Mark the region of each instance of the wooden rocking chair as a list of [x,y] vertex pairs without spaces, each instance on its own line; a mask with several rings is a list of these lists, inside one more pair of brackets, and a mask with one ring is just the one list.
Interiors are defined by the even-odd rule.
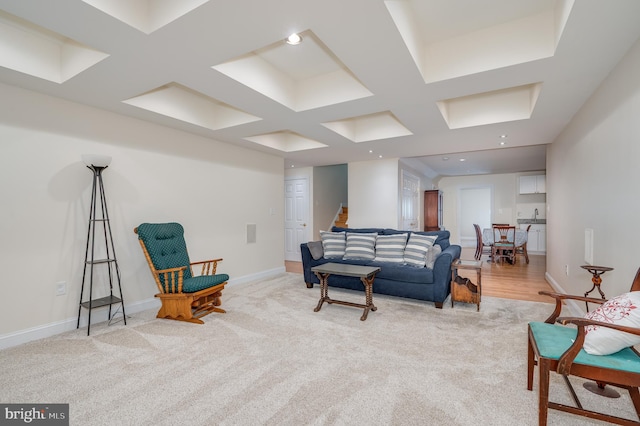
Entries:
[[[226,313],[223,309],[219,308],[221,304],[221,293],[229,278],[228,274],[216,274],[217,264],[224,259],[216,259],[191,263],[187,252],[183,227],[177,223],[150,224],[145,222],[134,229],[134,233],[138,234],[139,241],[146,259],[159,290],[155,296],[160,298],[162,305],[156,317],[204,324],[200,318],[212,312]],[[192,267],[196,265],[201,265],[200,275],[194,277]]]
[[[533,384],[534,366],[539,366],[539,426],[547,425],[548,410],[553,409],[621,425],[640,425],[640,421],[621,418],[616,416],[585,409],[580,402],[567,376],[577,376],[593,381],[584,385],[596,384],[603,391],[606,385],[611,385],[628,390],[638,418],[640,418],[640,395],[638,389],[640,385],[640,354],[631,346],[610,355],[591,355],[582,350],[588,325],[596,325],[640,336],[640,328],[611,324],[578,317],[560,317],[563,301],[568,299],[601,304],[607,300],[540,291],[539,293],[556,298],[556,306],[554,312],[544,323],[538,322],[529,322],[527,390],[532,390]],[[575,407],[549,401],[549,384],[550,372],[555,372],[563,376],[575,403]],[[631,291],[640,291],[640,268],[632,284]],[[560,326],[555,324],[574,324],[577,328]]]

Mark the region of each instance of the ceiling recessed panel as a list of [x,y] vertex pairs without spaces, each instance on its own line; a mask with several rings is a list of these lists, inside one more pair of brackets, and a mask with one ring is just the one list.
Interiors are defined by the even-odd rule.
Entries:
[[307,138],[291,131],[280,131],[271,133],[258,135],[245,138],[246,140],[271,148],[284,152],[293,152],[326,147],[328,146],[315,140]]
[[371,96],[371,92],[358,81],[347,67],[310,31],[301,32],[302,42],[296,45],[289,45],[283,39],[257,50],[212,67],[217,71],[237,81],[295,111],[303,111]]
[[538,60],[553,56],[566,22],[574,0],[523,0],[516,2],[505,0],[442,2],[426,2],[419,0],[387,0],[385,4],[426,83],[436,82]]
[[321,123],[326,127],[335,132],[352,141],[357,143],[398,137],[411,135],[412,134],[391,112],[388,111],[379,113],[356,117],[336,121]]
[[146,34],[149,34],[172,22],[210,0],[175,0],[171,1],[161,0],[81,0],[86,3]]
[[105,53],[91,48],[66,37],[9,14],[0,10],[0,66],[39,78],[61,84],[109,56]]
[[530,119],[543,83],[536,83],[527,85],[444,100],[437,102],[438,108],[450,129],[455,129],[520,120]]
[[149,92],[123,101],[124,103],[199,126],[212,130],[217,130],[261,120],[259,118],[242,111],[195,91],[175,83],[171,83]]

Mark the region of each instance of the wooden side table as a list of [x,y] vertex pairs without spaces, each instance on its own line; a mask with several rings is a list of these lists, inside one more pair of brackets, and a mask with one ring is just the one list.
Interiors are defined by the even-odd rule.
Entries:
[[[597,289],[598,292],[603,300],[606,298],[604,293],[600,287],[602,280],[601,275],[608,271],[611,271],[615,268],[602,266],[585,265],[580,266],[589,272],[593,275],[592,281],[593,285],[589,291],[585,292],[584,296],[587,297],[592,292]],[[587,312],[589,312],[589,307],[588,302],[585,302]]]
[[[451,266],[452,273],[451,288],[451,300],[452,308],[454,305],[454,301],[460,302],[477,304],[477,311],[479,311],[481,299],[481,277],[482,261],[456,259]],[[470,279],[459,276],[457,272],[461,269],[476,270],[477,284],[472,283]]]

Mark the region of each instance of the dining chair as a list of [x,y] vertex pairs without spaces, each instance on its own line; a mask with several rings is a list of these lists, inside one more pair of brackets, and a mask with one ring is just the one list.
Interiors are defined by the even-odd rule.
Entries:
[[491,256],[492,252],[491,251],[491,244],[484,244],[483,239],[481,228],[478,224],[473,224],[475,230],[477,242],[475,257],[476,260],[480,260],[483,254],[487,254],[487,255]]
[[526,229],[527,235],[527,240],[521,245],[516,247],[516,254],[523,254],[525,258],[527,264],[529,264],[529,259],[527,249],[528,233],[531,227],[530,223]]
[[502,264],[506,258],[510,263],[515,264],[516,257],[515,234],[515,226],[493,225],[494,242],[492,249],[492,255],[493,261],[497,263],[499,259]]

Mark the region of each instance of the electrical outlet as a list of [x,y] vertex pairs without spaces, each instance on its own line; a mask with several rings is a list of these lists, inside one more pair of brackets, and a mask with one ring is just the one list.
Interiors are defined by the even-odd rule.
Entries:
[[56,295],[58,296],[65,295],[66,293],[66,281],[61,281],[56,283]]
[[567,263],[565,266],[565,272],[566,276],[569,276],[569,266]]

